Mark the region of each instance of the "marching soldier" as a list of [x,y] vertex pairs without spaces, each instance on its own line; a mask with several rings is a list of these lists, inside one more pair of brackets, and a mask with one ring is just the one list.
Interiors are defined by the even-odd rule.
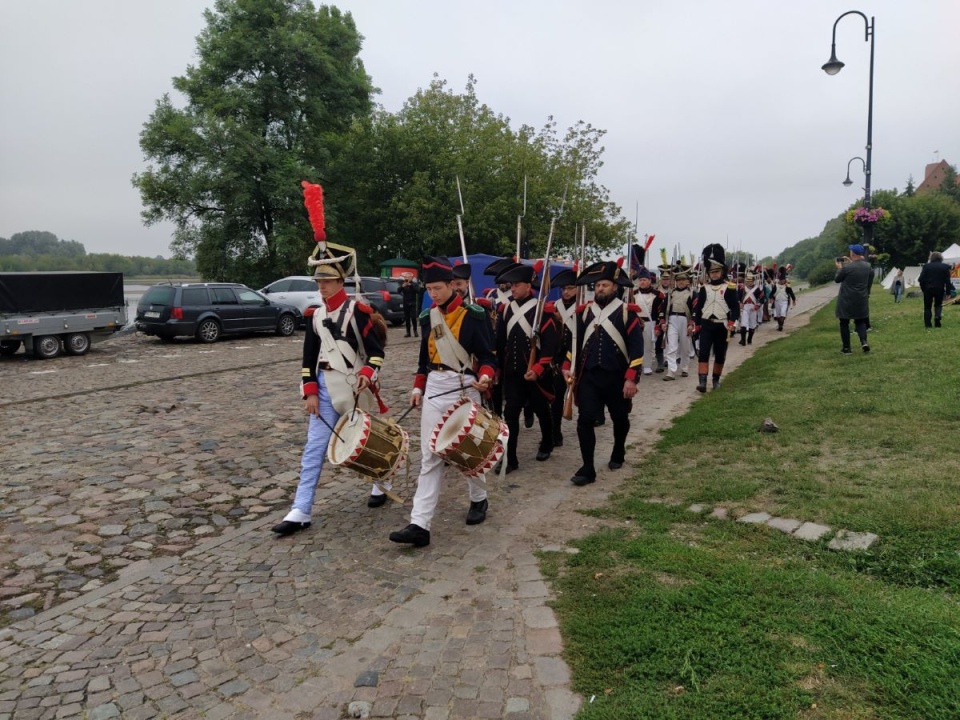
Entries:
[[771,293],[771,298],[774,308],[774,318],[778,325],[777,330],[782,331],[789,307],[796,305],[796,296],[787,279],[787,269],[784,265],[777,269],[777,282],[773,287]]
[[755,276],[748,272],[744,278],[744,285],[739,291],[741,312],[740,327],[740,338],[739,345],[743,346],[751,343],[758,325],[764,299],[764,293],[762,287],[757,286]]
[[594,463],[596,440],[595,421],[604,406],[608,409],[613,424],[614,444],[608,464],[610,470],[620,469],[625,461],[625,444],[630,425],[629,416],[633,398],[636,394],[638,374],[643,364],[644,339],[637,307],[627,305],[617,297],[619,286],[628,286],[633,283],[615,262],[598,262],[585,269],[577,280],[578,285],[594,284],[594,300],[578,309],[576,354],[575,367],[571,367],[572,358],[568,357],[563,366],[566,378],[573,374],[578,407],[577,432],[583,464],[570,480],[578,487],[595,482],[597,474]]
[[673,276],[674,286],[670,292],[666,310],[663,335],[667,338],[665,356],[667,364],[667,371],[663,379],[667,381],[675,380],[678,368],[682,377],[687,377],[691,352],[691,336],[694,330],[693,307],[693,294],[689,287],[690,274],[688,269],[679,268]]
[[[504,271],[496,278],[497,284],[510,283],[513,299],[498,313],[496,350],[504,401],[504,418],[510,433],[506,458],[506,473],[519,469],[517,450],[519,435],[519,417],[525,403],[529,402],[539,423],[541,436],[536,461],[548,460],[553,450],[553,433],[550,407],[554,397],[552,365],[559,344],[559,335],[552,307],[546,306],[541,308],[539,327],[535,327],[538,303],[546,301],[533,296],[533,288],[537,273],[533,267],[517,263]],[[531,345],[535,337],[537,342],[531,365]]]
[[644,355],[643,375],[651,375],[656,357],[655,348],[657,331],[663,316],[665,301],[665,295],[652,285],[653,276],[647,268],[641,267],[637,274],[637,291],[633,300],[640,309],[639,313],[643,326],[644,347],[649,351]]
[[[345,262],[353,253],[352,249],[326,242],[318,257],[314,277],[317,282],[322,304],[307,311],[303,351],[301,393],[309,420],[307,438],[302,457],[299,482],[291,510],[271,531],[280,536],[286,536],[310,527],[312,506],[330,438],[341,415],[352,410],[355,404],[355,391],[359,393],[359,404],[363,409],[387,411],[375,396],[377,379],[384,357],[385,327],[374,322],[372,308],[349,297],[344,289],[344,279],[349,271]],[[388,498],[375,483],[367,502],[368,507],[380,507]]]
[[[560,288],[561,298],[554,305],[555,314],[560,334],[559,351],[555,359],[556,369],[562,366],[562,359],[571,348],[576,326],[576,314],[577,278],[575,270],[564,269],[552,278],[552,286]],[[553,447],[563,446],[562,425],[563,406],[567,383],[561,371],[554,371],[554,398],[552,405]]]
[[[475,300],[488,313],[492,344],[495,353],[496,339],[496,330],[498,310],[509,302],[511,298],[509,284],[503,283],[488,289],[483,298]],[[490,394],[491,409],[498,417],[503,415],[503,401],[502,384],[495,383]],[[483,272],[485,276],[496,278],[502,270],[512,266],[515,262],[510,258],[501,258],[489,264]]]
[[[491,386],[495,372],[485,312],[479,306],[464,304],[462,296],[453,290],[453,268],[442,258],[427,257],[423,266],[422,279],[433,304],[420,315],[422,335],[418,370],[410,400],[412,406],[422,408],[421,423],[421,466],[409,525],[388,535],[392,542],[422,547],[429,545],[431,522],[439,500],[444,471],[444,459],[429,450],[429,437],[447,410],[464,395],[479,404],[483,393]],[[465,523],[471,525],[482,523],[486,517],[488,505],[485,478],[467,479],[470,504]]]
[[710,357],[712,349],[714,358],[712,374],[712,388],[719,388],[730,333],[732,333],[739,318],[739,299],[735,284],[727,283],[724,277],[726,270],[724,262],[724,250],[718,243],[707,247],[703,252],[709,280],[700,288],[695,304],[695,321],[699,330],[698,385],[697,390],[702,393],[706,392],[707,377],[710,369]]
[[452,287],[455,293],[459,295],[464,302],[468,301],[471,275],[471,266],[467,263],[457,262],[452,269],[453,276]]

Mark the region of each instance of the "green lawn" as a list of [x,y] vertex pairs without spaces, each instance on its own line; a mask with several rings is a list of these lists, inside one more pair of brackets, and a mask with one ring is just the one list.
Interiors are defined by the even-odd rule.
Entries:
[[[587,698],[579,718],[960,718],[960,442],[960,308],[946,307],[944,329],[925,331],[918,299],[895,305],[888,294],[874,297],[870,354],[842,355],[832,304],[790,336],[762,348],[664,433],[655,450],[636,464],[635,479],[598,514],[608,529],[576,543],[579,555],[545,554],[542,563],[559,596],[555,604],[576,689]],[[850,553],[827,549],[832,533],[817,542],[800,541],[772,528],[716,519],[686,509],[693,503],[726,508],[733,517],[756,511],[881,536],[869,551]],[[766,416],[780,425],[777,435],[756,432]]]

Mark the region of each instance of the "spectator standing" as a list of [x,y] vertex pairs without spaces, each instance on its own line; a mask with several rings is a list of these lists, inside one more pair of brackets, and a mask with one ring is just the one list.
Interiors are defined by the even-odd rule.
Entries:
[[923,267],[918,278],[918,283],[923,293],[924,307],[924,324],[926,328],[931,328],[931,317],[933,315],[934,327],[941,328],[942,304],[944,296],[952,292],[952,284],[950,278],[950,266],[943,262],[943,258],[941,252],[932,252],[929,257],[929,261]]
[[895,299],[895,303],[900,303],[902,300],[904,292],[904,285],[905,283],[903,274],[903,270],[898,270],[893,283],[893,292]]
[[852,319],[864,353],[869,352],[870,348],[867,339],[867,332],[869,312],[869,291],[873,278],[873,270],[865,258],[866,250],[862,244],[849,245],[849,258],[837,258],[835,282],[840,284],[836,309],[836,313],[839,323],[843,355],[852,353],[850,345],[850,322]]
[[407,272],[402,275],[403,281],[399,289],[402,296],[404,319],[406,330],[405,337],[411,337],[411,327],[414,338],[418,336],[418,306],[419,290],[417,285],[413,283],[413,273]]

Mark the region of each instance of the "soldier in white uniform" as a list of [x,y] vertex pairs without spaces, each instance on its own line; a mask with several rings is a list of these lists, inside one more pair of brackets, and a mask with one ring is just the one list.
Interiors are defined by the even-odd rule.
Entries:
[[639,315],[643,325],[643,332],[644,346],[647,350],[643,358],[643,375],[652,375],[656,356],[655,350],[657,330],[662,318],[665,301],[664,295],[652,285],[653,276],[647,268],[641,267],[637,274],[637,290],[633,299],[635,304],[640,308]]
[[679,368],[682,377],[688,377],[691,354],[691,336],[695,327],[693,317],[693,294],[689,287],[690,274],[688,269],[677,268],[673,276],[674,287],[670,290],[665,309],[664,329],[666,340],[665,358],[667,363],[667,370],[663,381],[674,381]]
[[758,325],[764,299],[764,292],[762,287],[757,285],[755,276],[751,273],[746,273],[744,280],[744,286],[739,290],[741,307],[740,336],[739,345],[743,346],[751,343]]

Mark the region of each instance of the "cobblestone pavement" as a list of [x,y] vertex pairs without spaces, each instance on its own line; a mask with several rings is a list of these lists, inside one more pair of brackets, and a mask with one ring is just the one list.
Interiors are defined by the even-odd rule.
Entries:
[[[465,718],[556,719],[573,717],[581,701],[571,690],[559,632],[534,553],[558,548],[599,525],[576,510],[601,504],[629,470],[610,473],[591,486],[576,489],[567,479],[580,460],[572,440],[545,463],[535,463],[536,439],[530,430],[520,438],[521,471],[492,486],[488,522],[470,528],[463,523],[467,500],[463,485],[450,470],[428,549],[410,549],[391,544],[386,535],[408,523],[409,507],[366,508],[367,486],[349,471],[325,468],[310,531],[278,541],[268,530],[286,512],[296,480],[306,423],[296,394],[302,334],[291,338],[251,337],[208,346],[126,335],[95,346],[87,356],[39,361],[18,356],[0,359],[4,440],[0,453],[0,718],[335,718],[360,716],[434,720]],[[641,380],[641,399],[657,412],[633,413],[632,451],[638,455],[651,445],[662,422],[682,412],[697,395],[693,376],[666,384],[657,375]],[[414,371],[417,344],[392,328],[383,383],[393,416],[403,407]],[[821,305],[834,294],[818,291],[801,295],[798,311]],[[411,434],[413,476],[418,466],[417,414],[403,422]],[[754,347],[782,335],[766,324],[758,333]],[[733,369],[748,353],[732,344],[727,367]],[[609,438],[600,430],[597,457],[609,450]],[[412,479],[398,483],[401,495],[412,495]],[[787,331],[806,321],[797,314],[787,322]]]

